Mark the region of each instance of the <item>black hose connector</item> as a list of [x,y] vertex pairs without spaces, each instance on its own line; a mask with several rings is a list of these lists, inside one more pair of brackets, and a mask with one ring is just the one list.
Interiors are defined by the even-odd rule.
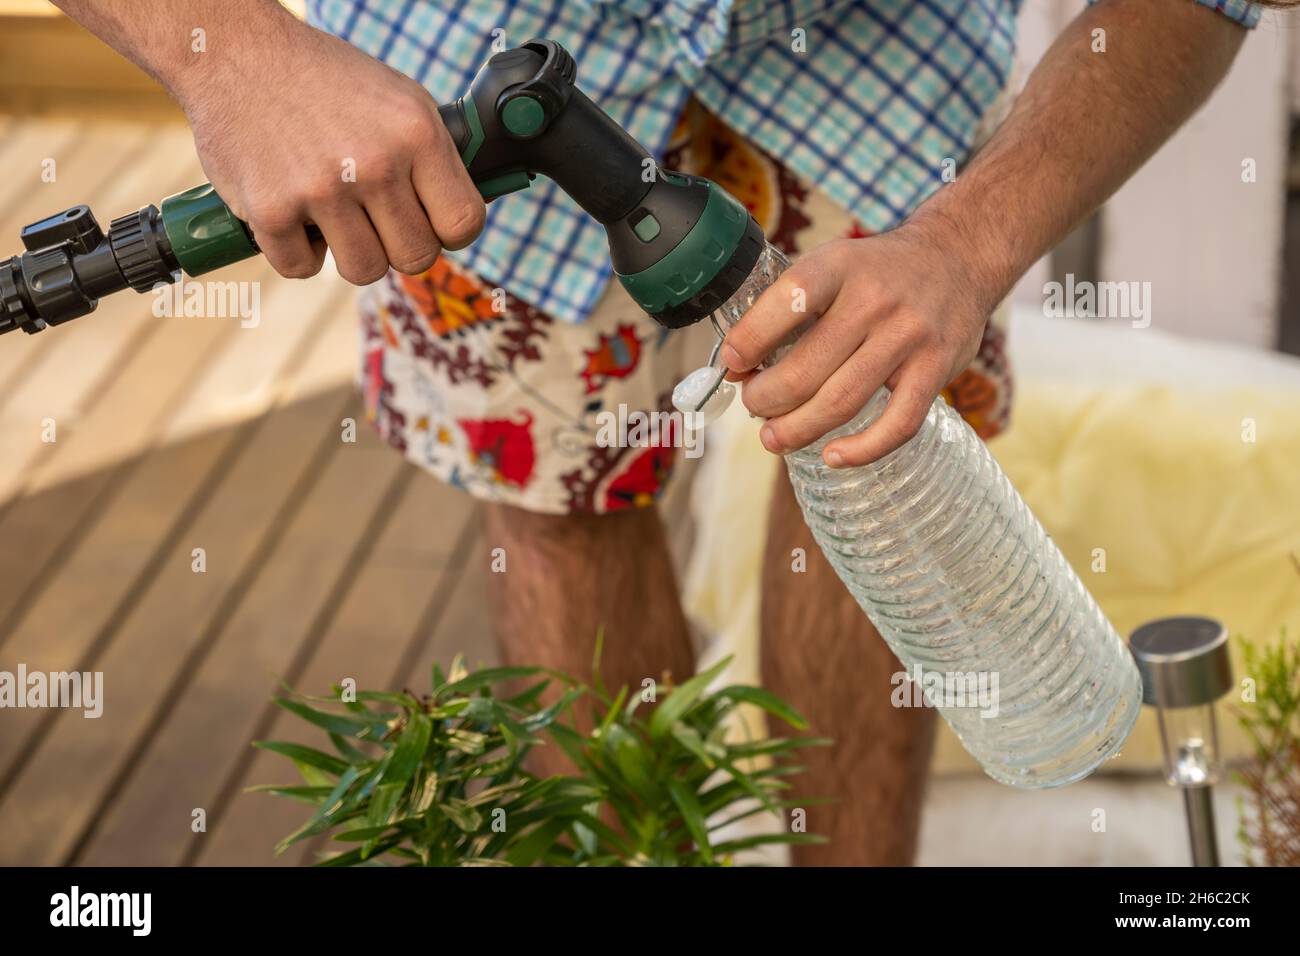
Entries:
[[0,334],[19,330],[32,334],[94,312],[100,297],[128,288],[147,293],[158,283],[171,283],[180,275],[157,208],[151,205],[113,221],[106,235],[88,206],[79,205],[25,227],[20,236],[27,251],[0,263]]

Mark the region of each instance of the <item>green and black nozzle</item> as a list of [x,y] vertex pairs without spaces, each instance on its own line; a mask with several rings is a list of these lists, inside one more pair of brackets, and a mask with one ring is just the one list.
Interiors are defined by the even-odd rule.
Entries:
[[[468,93],[439,111],[474,182],[487,201],[527,187],[536,175],[548,176],[606,229],[615,273],[636,302],[662,325],[675,330],[707,317],[742,285],[763,249],[763,232],[741,204],[710,180],[660,169],[653,157],[574,85],[575,64],[569,53],[553,41],[535,40],[493,56],[478,73]],[[0,335],[20,328],[31,334],[91,313],[103,296],[128,288],[144,293],[186,275],[198,276],[259,253],[255,238],[207,183],[112,221],[106,233],[86,205],[76,206],[22,229],[24,253],[0,262]]]

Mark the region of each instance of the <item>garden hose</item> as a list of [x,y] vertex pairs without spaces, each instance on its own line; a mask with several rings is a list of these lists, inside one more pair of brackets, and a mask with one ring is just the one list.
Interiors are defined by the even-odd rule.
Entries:
[[[575,86],[575,62],[568,52],[550,40],[535,40],[491,57],[476,76],[468,93],[438,110],[480,194],[488,201],[527,187],[538,174],[550,178],[606,229],[614,270],[637,304],[666,328],[680,328],[706,317],[742,285],[764,246],[761,228],[739,202],[710,180],[662,169],[647,151]],[[94,312],[101,297],[129,288],[142,293],[186,275],[199,276],[259,253],[256,238],[208,183],[181,192],[112,221],[106,232],[86,205],[78,205],[25,227],[20,234],[26,252],[0,262],[0,334],[20,329],[31,334]]]

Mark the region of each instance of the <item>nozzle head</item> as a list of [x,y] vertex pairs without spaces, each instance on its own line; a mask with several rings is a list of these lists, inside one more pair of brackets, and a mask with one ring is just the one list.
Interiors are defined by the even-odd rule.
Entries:
[[671,329],[686,327],[708,316],[742,286],[764,248],[763,230],[743,206],[716,183],[704,178],[668,172],[649,190],[637,208],[619,222],[607,225],[615,273],[634,300],[661,325]]

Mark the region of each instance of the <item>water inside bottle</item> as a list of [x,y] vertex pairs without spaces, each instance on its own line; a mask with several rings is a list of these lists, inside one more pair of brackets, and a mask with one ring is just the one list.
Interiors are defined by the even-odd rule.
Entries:
[[[1001,783],[1028,788],[1058,786],[1083,778],[1116,753],[1132,729],[1140,709],[1141,681],[1129,651],[1076,574],[974,432],[941,398],[936,398],[918,434],[898,450],[867,466],[832,470],[820,456],[827,440],[865,430],[884,410],[890,394],[881,387],[854,418],[807,447],[784,456],[805,519],[831,566],[915,681],[937,673],[941,679],[924,693],[987,773]],[[790,264],[780,251],[768,245],[741,288],[712,316],[720,335],[737,322]],[[717,346],[709,363],[680,382],[673,399],[702,410],[718,397]],[[974,679],[974,686],[995,689],[995,707],[976,694],[977,708],[949,693]],[[800,335],[794,331],[764,364],[776,363]]]

